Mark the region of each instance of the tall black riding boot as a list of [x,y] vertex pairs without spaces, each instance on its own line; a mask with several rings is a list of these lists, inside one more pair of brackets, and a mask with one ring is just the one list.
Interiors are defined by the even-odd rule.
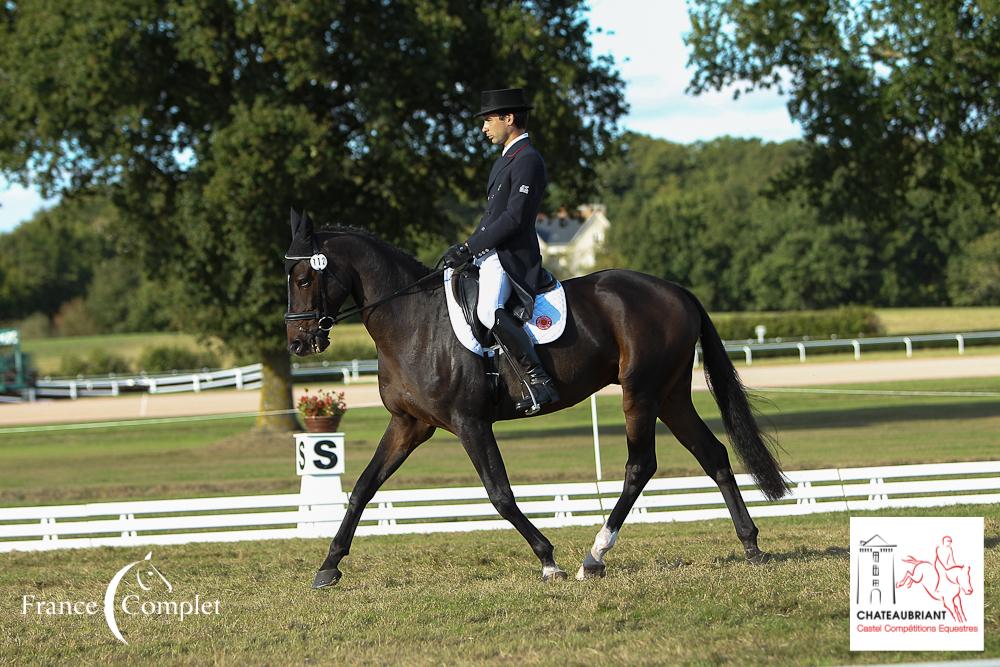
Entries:
[[496,320],[492,332],[506,355],[520,370],[519,374],[527,394],[522,400],[515,403],[515,411],[526,416],[537,413],[543,405],[558,401],[559,397],[552,380],[543,367],[532,342],[520,323],[513,316],[503,309],[497,309]]

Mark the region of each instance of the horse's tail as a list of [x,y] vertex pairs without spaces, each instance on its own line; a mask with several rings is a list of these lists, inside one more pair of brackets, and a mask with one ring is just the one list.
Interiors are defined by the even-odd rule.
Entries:
[[755,418],[744,386],[724,347],[720,337],[703,305],[690,291],[684,290],[699,310],[701,319],[701,338],[707,382],[720,409],[727,433],[738,455],[760,489],[769,500],[777,500],[788,493],[788,482],[771,450],[774,445],[773,439],[761,432]]

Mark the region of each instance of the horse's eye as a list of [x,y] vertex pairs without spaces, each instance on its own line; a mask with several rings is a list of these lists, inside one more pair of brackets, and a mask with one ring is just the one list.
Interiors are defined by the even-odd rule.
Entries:
[[309,278],[303,278],[297,282],[297,284],[300,288],[304,288],[309,287],[311,283],[311,279]]

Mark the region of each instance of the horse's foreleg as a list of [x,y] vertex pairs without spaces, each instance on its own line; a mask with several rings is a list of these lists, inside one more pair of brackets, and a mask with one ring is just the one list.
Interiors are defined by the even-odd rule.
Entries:
[[547,581],[566,579],[566,574],[555,562],[551,543],[530,521],[518,508],[495,437],[489,424],[485,422],[479,422],[457,429],[457,433],[463,445],[483,483],[491,502],[501,516],[512,524],[529,544],[542,565],[542,580]]
[[743,545],[746,559],[753,564],[763,563],[767,557],[758,547],[757,537],[759,531],[749,514],[732,471],[726,448],[715,436],[694,409],[689,393],[673,402],[669,401],[664,404],[660,417],[679,441],[693,454],[708,476],[716,482],[729,510],[737,535]]
[[381,486],[405,460],[410,453],[433,434],[434,428],[407,415],[393,415],[371,460],[355,484],[344,516],[337,533],[331,543],[328,555],[314,578],[313,588],[323,588],[337,583],[342,577],[338,567],[341,560],[348,555],[353,538],[364,508]]
[[954,596],[952,603],[957,615],[957,620],[962,623],[967,622],[967,618],[964,612],[964,609],[961,597],[961,591]]
[[645,486],[656,470],[655,439],[656,406],[645,400],[636,397],[633,391],[626,389],[624,396],[624,407],[626,419],[626,433],[628,452],[623,490],[607,521],[598,534],[576,575],[577,580],[604,576],[606,569],[604,558],[614,545],[621,527]]

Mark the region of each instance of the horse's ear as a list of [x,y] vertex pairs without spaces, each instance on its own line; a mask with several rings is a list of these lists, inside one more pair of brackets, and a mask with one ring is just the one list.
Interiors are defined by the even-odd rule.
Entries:
[[301,217],[293,207],[290,211],[290,222],[293,241],[296,240],[312,242],[313,230],[312,224],[305,212]]
[[303,211],[301,220],[303,233],[307,238],[312,239],[314,230],[312,220],[308,216],[307,212]]

